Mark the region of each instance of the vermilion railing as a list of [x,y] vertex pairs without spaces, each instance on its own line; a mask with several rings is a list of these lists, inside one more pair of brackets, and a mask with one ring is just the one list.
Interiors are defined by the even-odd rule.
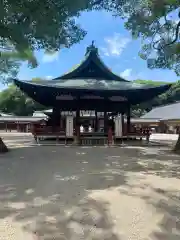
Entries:
[[[57,135],[61,136],[66,135],[66,133],[65,129],[59,127],[45,126],[33,126],[31,130],[32,134],[35,135]],[[126,129],[127,128],[123,129],[123,136],[147,136],[151,134],[151,132],[147,129],[142,130],[144,129],[138,130],[140,129],[132,130],[129,132],[128,133]],[[112,135],[114,135],[114,132],[112,132]],[[75,134],[75,129],[74,131],[74,136]],[[92,133],[93,135],[93,132]],[[97,135],[97,132],[96,133]]]
[[123,134],[125,136],[129,136],[127,135],[134,136],[146,136],[151,134],[152,133],[148,130],[136,130],[128,132],[127,133],[126,129],[124,129]]
[[41,127],[37,126],[39,127],[33,127],[31,132],[32,132],[33,135],[55,135],[53,134],[58,135],[65,135],[65,130],[59,127],[45,126],[39,126]]

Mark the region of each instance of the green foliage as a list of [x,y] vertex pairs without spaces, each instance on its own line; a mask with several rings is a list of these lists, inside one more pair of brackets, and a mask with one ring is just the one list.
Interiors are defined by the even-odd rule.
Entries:
[[1,51],[0,54],[1,59],[7,60],[11,59],[17,61],[21,60],[22,61],[26,61],[26,60],[28,61],[30,66],[32,67],[36,67],[37,65],[37,61],[31,50],[26,49],[26,50],[23,51],[23,49],[21,52],[15,51]]
[[8,0],[4,1],[0,1],[0,77],[4,79],[16,75],[21,61],[28,61],[31,67],[36,67],[37,63],[33,53],[34,50],[42,49],[50,53],[57,51],[63,47],[69,47],[73,44],[78,42],[83,39],[86,33],[76,22],[76,18],[80,15],[81,11],[90,10],[96,4],[95,0],[87,1],[89,0],[78,0],[74,1],[70,0],[66,0],[62,1],[58,0],[49,1],[45,0]]
[[[180,101],[180,81],[178,81],[174,83],[173,82],[172,86],[169,91],[155,98],[148,102],[147,102],[137,105],[133,108],[133,115],[137,116],[137,117],[141,116],[155,107],[172,103],[179,101]],[[141,83],[144,84],[148,84],[153,86],[157,86],[163,84],[167,84],[167,82],[156,81],[146,80],[136,80],[135,82]]]
[[173,69],[180,76],[180,46],[179,39],[180,33],[179,34],[180,25],[180,15],[173,18],[168,17],[171,15],[175,15],[175,11],[179,11],[179,1],[177,0],[174,1],[170,0],[153,0],[145,1],[145,0],[139,2],[136,6],[133,12],[131,12],[126,21],[125,25],[127,29],[131,31],[133,37],[137,38],[142,37],[143,41],[143,45],[140,54],[141,58],[146,60],[149,68],[159,68],[166,69],[164,68]]
[[148,84],[154,86],[159,86],[163,84],[167,84],[167,82],[159,81],[145,80],[138,79],[134,81],[134,82],[142,84]]
[[87,9],[88,5],[87,6],[88,1],[83,0],[73,1],[68,0],[62,1],[56,0],[52,1],[42,0],[41,1],[37,0],[9,0],[5,1],[1,1],[0,6],[0,34],[3,39],[6,39],[11,42],[16,49],[22,50],[30,48],[34,50],[41,48],[51,50],[59,50],[63,46],[68,47],[77,42],[84,37],[85,32],[76,24],[75,17],[79,16],[81,11]]
[[[57,51],[63,47],[69,47],[73,44],[78,42],[83,39],[86,33],[76,22],[77,17],[79,17],[82,11],[86,11],[94,9],[99,10],[108,10],[116,16],[124,19],[126,28],[132,33],[132,38],[143,38],[143,44],[142,49],[139,54],[141,58],[147,60],[148,67],[152,68],[173,69],[179,76],[180,72],[180,43],[179,41],[180,17],[177,13],[179,10],[179,0],[119,0],[115,1],[109,0],[66,0],[62,1],[58,0],[51,1],[43,0],[8,0],[0,2],[0,76],[3,78],[13,76],[17,73],[21,61],[28,60],[30,66],[37,66],[36,60],[33,54],[33,50],[43,49],[50,53]],[[176,15],[176,18],[171,18],[169,14]]]
[[2,112],[7,113],[14,113],[12,114],[23,116],[27,115],[31,115],[35,110],[41,110],[45,108],[39,104],[35,102],[31,99],[29,98],[17,88],[13,85],[10,85],[9,87],[1,92],[0,93],[0,108]]
[[39,77],[34,77],[36,78],[32,78],[31,81],[34,82],[39,82],[43,80],[44,79],[42,79]]
[[2,50],[2,47],[1,45],[0,48],[2,51],[0,51],[0,76],[3,83],[8,83],[12,80],[10,79],[14,77],[17,75],[19,66],[21,61],[28,61],[30,67],[36,67],[37,65],[38,64],[36,59],[31,50],[26,50],[19,52],[12,49],[12,47],[5,50],[5,48],[3,48]]
[[105,9],[113,13],[117,17],[123,18],[125,23],[125,27],[130,31],[134,39],[141,38],[142,40],[142,48],[139,54],[142,59],[146,60],[149,68],[173,69],[180,76],[180,12],[180,4],[179,0],[119,0],[115,1],[109,0],[98,1],[98,7],[96,4],[96,9]]

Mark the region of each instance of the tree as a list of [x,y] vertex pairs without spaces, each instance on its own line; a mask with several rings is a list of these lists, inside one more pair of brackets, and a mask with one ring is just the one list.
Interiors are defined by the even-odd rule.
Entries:
[[[178,41],[180,36],[179,29],[180,31],[180,14],[179,1],[175,0],[151,0],[149,1],[143,1],[143,6],[139,10],[136,5],[135,10],[128,19],[125,24],[126,28],[130,30],[134,38],[142,37],[144,42],[140,55],[143,59],[147,60],[148,67],[153,68],[159,68],[166,69],[164,68],[173,69],[180,76],[180,42]],[[175,12],[178,11],[178,14]]]
[[68,0],[62,1],[58,0],[50,1],[44,0],[40,1],[36,0],[33,1],[29,0],[8,0],[0,2],[0,27],[1,31],[0,32],[1,38],[6,40],[10,42],[16,49],[21,50],[28,49],[29,47],[34,50],[35,49],[59,50],[61,46],[69,47],[74,43],[79,41],[83,37],[85,33],[75,22],[74,17],[78,17],[81,10],[83,10],[87,7],[86,2],[88,1],[82,1],[80,0],[73,4],[73,2]]
[[2,112],[15,114],[16,115],[23,116],[32,115],[32,113],[36,110],[43,110],[44,108],[45,107],[37,103],[28,97],[20,90],[15,86],[14,85],[10,85],[9,87],[0,93],[0,109]]
[[28,60],[31,66],[36,67],[37,63],[33,53],[34,50],[44,49],[49,53],[60,50],[63,47],[69,47],[73,44],[78,42],[84,37],[86,33],[76,22],[76,18],[80,15],[81,11],[91,9],[96,3],[96,1],[81,0],[73,1],[66,0],[62,1],[58,0],[49,1],[45,0],[8,0],[0,2],[0,77],[7,77],[14,76],[17,72],[20,62],[24,60]]
[[[12,113],[16,115],[26,115],[30,114],[31,111],[33,111],[34,103],[31,99],[27,98],[22,92],[13,85],[10,85],[9,87],[0,93],[0,107],[1,111],[9,113]],[[9,151],[8,150],[8,149],[4,142],[3,141],[1,137],[0,139],[0,153]]]
[[32,78],[31,81],[34,82],[39,82],[43,80],[43,79],[39,77],[34,77],[36,78]]
[[137,39],[138,38],[142,38],[142,48],[140,53],[140,57],[146,60],[149,68],[154,68],[173,69],[180,76],[180,13],[180,7],[179,0],[120,0],[116,1],[108,0],[104,0],[99,2],[99,6],[96,5],[96,9],[105,9],[112,12],[116,17],[120,17],[124,19],[125,26],[131,33],[133,38]]
[[[175,71],[177,75],[180,75],[180,8],[180,4],[179,0],[120,0],[116,1],[108,0],[99,1],[99,4],[94,7],[97,9],[105,9],[112,12],[115,16],[123,18],[125,23],[125,27],[131,32],[133,38],[137,39],[138,38],[142,38],[142,48],[139,54],[142,59],[146,60],[149,68],[171,69]],[[175,152],[180,152],[180,134],[179,138],[175,147]]]
[[97,2],[85,0],[72,1],[66,0],[62,1],[58,0],[49,1],[45,0],[8,0],[0,2],[0,78],[4,80],[8,80],[16,75],[21,61],[27,60],[33,67],[37,65],[33,52],[35,50],[43,49],[49,52],[57,51],[63,47],[70,47],[73,43],[77,43],[85,36],[86,32],[79,27],[76,23],[76,19],[75,18],[79,16],[81,11],[86,9],[90,9]]
[[[141,37],[145,43],[142,48],[140,55],[143,59],[147,60],[148,66],[150,68],[173,69],[177,75],[180,75],[180,13],[180,9],[179,0],[151,0],[147,1],[137,1],[135,6],[130,6],[126,10],[126,14],[129,13],[127,20],[125,24],[126,28],[130,30],[132,34],[132,36],[136,38]],[[180,152],[180,133],[179,137],[174,149],[175,152]],[[171,14],[174,15],[174,17],[171,17]],[[175,13],[177,16],[175,17]]]
[[19,52],[11,48],[11,51],[10,48],[6,49],[6,50],[0,46],[1,51],[0,54],[0,72],[1,82],[5,83],[9,83],[11,78],[16,76],[17,75],[19,66],[21,61],[28,61],[30,67],[35,67],[37,66],[37,61],[32,51],[28,50],[26,50]]

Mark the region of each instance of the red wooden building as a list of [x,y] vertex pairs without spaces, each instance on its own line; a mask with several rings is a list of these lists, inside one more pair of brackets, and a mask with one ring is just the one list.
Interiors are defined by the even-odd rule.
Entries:
[[44,117],[28,116],[17,116],[8,114],[0,113],[0,130],[3,130],[7,132],[15,131],[22,132],[27,132],[31,131],[31,129],[34,124],[38,124],[39,125],[43,123],[47,118],[48,117]]

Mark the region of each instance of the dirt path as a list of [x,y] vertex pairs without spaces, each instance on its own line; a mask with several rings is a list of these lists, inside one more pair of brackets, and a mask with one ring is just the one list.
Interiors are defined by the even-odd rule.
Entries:
[[103,148],[98,147],[90,148],[66,147],[49,147],[29,147],[13,150],[5,155],[0,155],[0,239],[5,240],[34,240],[35,235],[32,233],[36,232],[40,240],[61,240],[66,239],[70,240],[83,239],[94,240],[98,239],[111,240],[146,240],[150,239],[165,240],[175,240],[180,239],[180,202],[179,198],[180,186],[180,157],[172,154],[165,148],[130,147],[116,148]]

